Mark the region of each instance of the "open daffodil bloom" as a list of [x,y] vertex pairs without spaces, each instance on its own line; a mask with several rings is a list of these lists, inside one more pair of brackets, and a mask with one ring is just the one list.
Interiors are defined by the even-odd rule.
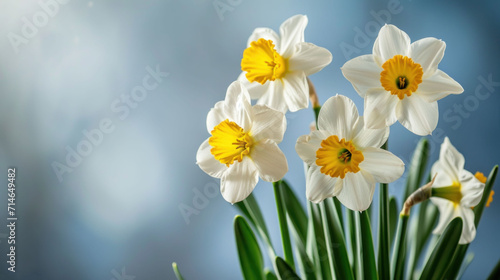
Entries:
[[436,128],[439,116],[437,101],[451,94],[459,94],[463,92],[463,88],[445,73],[438,69],[438,65],[443,57],[446,46],[444,42],[435,38],[426,38],[410,43],[410,39],[407,34],[393,25],[385,25],[381,29],[373,47],[373,54],[360,56],[346,62],[342,68],[343,74],[351,83],[360,96],[365,99],[365,110],[366,124],[368,128],[379,128],[392,125],[397,120],[409,130],[418,135],[429,135]]
[[357,211],[364,211],[370,206],[375,188],[376,182],[389,183],[399,178],[404,173],[404,163],[397,157],[391,153],[380,148],[385,142],[389,135],[389,128],[385,127],[380,129],[365,129],[363,117],[358,115],[357,109],[353,102],[345,96],[338,95],[328,99],[322,107],[319,114],[318,123],[319,130],[314,131],[307,135],[299,137],[296,144],[296,150],[302,160],[310,166],[306,181],[306,197],[313,202],[318,203],[327,198],[335,196],[349,209]]
[[301,15],[295,15],[285,21],[280,27],[280,35],[268,28],[256,28],[248,40],[248,47],[244,50],[241,64],[242,74],[237,79],[247,88],[252,99],[258,99],[258,104],[263,104],[282,112],[291,111],[293,112],[308,107],[309,101],[308,95],[309,89],[306,77],[319,71],[331,62],[332,56],[329,51],[313,44],[304,42],[304,31],[308,22],[307,16]]

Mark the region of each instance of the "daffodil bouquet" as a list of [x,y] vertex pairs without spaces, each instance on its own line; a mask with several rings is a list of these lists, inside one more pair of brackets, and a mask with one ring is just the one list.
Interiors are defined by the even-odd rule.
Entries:
[[[364,116],[360,116],[354,102],[344,95],[332,96],[321,106],[308,76],[321,70],[333,60],[329,50],[304,41],[304,33],[308,20],[306,16],[296,14],[281,25],[279,34],[268,28],[257,28],[250,37],[241,62],[242,74],[228,88],[225,99],[215,104],[207,115],[207,127],[210,137],[200,145],[196,158],[198,166],[210,176],[220,178],[222,198],[238,207],[242,214],[234,218],[234,231],[243,279],[456,279],[472,259],[466,256],[468,244],[474,240],[481,215],[492,199],[492,188],[498,169],[496,165],[487,178],[481,173],[474,174],[464,169],[465,159],[446,137],[441,147],[439,159],[432,166],[430,174],[425,174],[430,145],[424,137],[418,144],[409,168],[403,203],[388,195],[388,184],[400,178],[406,169],[403,161],[388,150],[389,127],[397,121],[410,131],[421,136],[431,134],[438,124],[438,101],[450,94],[463,93],[462,86],[437,67],[445,51],[445,42],[434,38],[425,38],[412,43],[405,32],[392,25],[383,25],[374,44],[372,54],[363,55],[346,62],[340,70],[364,101]],[[286,129],[285,113],[308,108],[310,100],[316,117],[316,126],[308,135],[298,137],[295,148],[305,166],[307,209],[303,207],[289,185],[283,178],[288,170],[287,159],[279,147]],[[259,179],[273,183],[284,255],[277,256],[261,211],[252,193]],[[374,244],[370,217],[372,200],[377,183],[379,187],[377,252]],[[258,237],[262,242],[273,265],[272,269],[265,268]],[[490,277],[500,279],[500,268],[498,264]],[[178,278],[182,277],[174,262],[174,270]],[[418,202],[420,207],[410,211]]]

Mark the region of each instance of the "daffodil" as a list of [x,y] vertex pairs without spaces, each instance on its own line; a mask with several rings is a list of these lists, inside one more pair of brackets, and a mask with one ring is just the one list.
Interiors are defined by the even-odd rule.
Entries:
[[429,135],[436,128],[439,116],[437,101],[451,94],[459,94],[463,92],[462,86],[444,72],[438,69],[438,65],[443,57],[446,46],[444,42],[435,38],[425,38],[411,43],[409,36],[403,31],[392,25],[386,25],[381,28],[373,47],[373,54],[359,56],[345,63],[342,69],[343,74],[351,83],[360,96],[364,98],[364,112],[367,128],[379,128],[392,125],[398,120],[402,125],[412,132],[418,135]]
[[283,113],[261,105],[251,106],[248,91],[238,82],[233,82],[228,88],[225,100],[217,103],[209,112],[207,118],[207,128],[211,136],[199,146],[196,158],[197,162],[201,169],[209,175],[221,179],[221,191],[223,198],[232,204],[243,200],[252,192],[259,178],[272,182],[282,179],[288,169],[287,160],[278,145],[282,140],[286,127],[286,120]]
[[469,243],[474,239],[476,234],[476,230],[474,222],[474,213],[471,208],[477,205],[480,201],[482,197],[485,185],[470,172],[464,169],[465,160],[463,155],[451,144],[450,140],[446,137],[441,147],[439,160],[433,166],[431,171],[436,177],[433,185],[430,199],[439,209],[440,215],[438,224],[434,231],[435,234],[441,234],[454,217],[461,217],[463,221],[463,228],[459,244],[465,244]]
[[327,49],[319,47],[311,43],[304,42],[304,31],[309,19],[303,15],[295,15],[284,22],[280,28],[280,35],[268,28],[256,28],[248,40],[248,46],[243,53],[241,64],[242,73],[238,79],[247,88],[252,99],[258,99],[258,104],[263,104],[285,113],[288,109],[293,112],[308,107],[309,102],[307,76],[318,72],[330,63],[332,59],[332,55]]
[[319,129],[311,132],[310,134],[299,137],[296,144],[296,151],[303,161],[310,166],[307,176],[306,185],[306,197],[313,202],[318,203],[327,198],[336,196],[347,208],[357,211],[365,211],[369,206],[373,198],[376,182],[389,183],[399,178],[404,173],[404,163],[397,157],[388,151],[379,148],[385,143],[389,135],[389,127],[378,129],[365,129],[363,117],[358,115],[358,111],[351,99],[341,95],[337,95],[327,100],[319,113],[318,122]]

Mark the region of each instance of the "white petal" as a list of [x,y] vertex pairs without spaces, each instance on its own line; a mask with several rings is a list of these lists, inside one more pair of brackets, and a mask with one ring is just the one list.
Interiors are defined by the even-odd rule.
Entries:
[[286,120],[285,115],[281,112],[270,108],[264,105],[254,105],[253,110],[254,115],[253,122],[252,131],[251,131],[253,138],[256,142],[266,139],[272,140],[277,143],[281,142],[286,129]]
[[352,132],[355,124],[358,120],[359,116],[357,108],[352,100],[342,95],[338,95],[329,98],[323,105],[319,114],[318,121],[319,129],[327,131],[332,135],[337,135],[339,139],[345,138],[347,141],[351,141]]
[[258,181],[258,172],[252,160],[248,157],[244,157],[242,162],[236,162],[231,165],[229,169],[221,178],[221,193],[225,200],[233,204],[243,200],[252,192],[256,185]]
[[287,161],[285,156],[276,143],[270,140],[266,140],[255,145],[252,149],[251,153],[251,157],[254,162],[256,167],[259,172],[259,176],[264,180],[270,182],[275,182],[283,178],[288,171]]
[[409,57],[415,62],[421,65],[423,69],[423,77],[424,79],[434,74],[438,67],[438,65],[443,58],[446,45],[444,41],[429,37],[421,39],[412,43],[410,47]]
[[463,197],[460,202],[461,206],[470,208],[471,207],[475,207],[480,201],[483,195],[485,184],[481,183],[472,173],[466,170],[462,170],[459,175],[459,179],[461,184],[461,192]]
[[380,89],[373,89],[368,91],[365,97],[364,106],[364,111],[365,127],[372,129],[381,129],[390,126],[395,123],[397,119],[396,114],[396,107],[399,102],[399,100],[397,96],[391,94],[381,87]]
[[247,89],[251,99],[258,99],[264,95],[269,89],[272,84],[272,81],[267,81],[266,83],[262,84],[259,83],[254,81],[255,82],[249,82],[245,75],[246,75],[247,72],[242,72],[239,76],[237,80]]
[[214,158],[210,151],[213,148],[209,144],[207,138],[200,146],[197,152],[196,158],[196,162],[203,171],[212,177],[221,178],[228,168],[225,164],[223,164]]
[[235,122],[246,131],[250,130],[252,125],[253,113],[251,106],[250,99],[248,92],[241,84],[239,81],[235,81],[228,87],[224,103],[224,109],[225,115],[229,117],[231,121]]
[[431,172],[432,177],[436,176],[434,183],[432,187],[435,188],[451,186],[454,182],[458,180],[458,178],[452,170],[446,166],[443,166],[440,160],[439,160],[434,163],[432,167]]
[[375,41],[373,48],[373,53],[375,56],[375,60],[380,66],[387,60],[392,58],[396,55],[400,55],[407,56],[410,49],[410,39],[408,35],[403,31],[399,29],[395,26],[386,24],[386,25],[382,27]]
[[418,94],[428,102],[431,102],[439,100],[451,94],[461,94],[464,90],[461,85],[442,71],[438,69],[433,75],[423,80],[421,84],[419,84],[417,92],[414,94]]
[[362,170],[356,173],[348,172],[343,180],[343,184],[342,189],[337,197],[342,204],[348,208],[354,211],[363,211],[367,209],[370,205],[372,201],[375,188],[375,182],[373,176],[369,173]]
[[292,72],[293,71],[302,71],[308,76],[318,72],[326,66],[331,63],[332,59],[332,54],[326,49],[315,45],[311,43],[307,43],[303,42],[295,45],[294,51],[288,62],[288,70]]
[[207,128],[208,132],[211,133],[215,126],[216,126],[228,118],[225,114],[224,109],[224,101],[220,101],[215,104],[215,106],[209,112],[207,116],[207,122],[206,120]]
[[402,125],[415,134],[422,136],[431,134],[437,125],[439,116],[438,109],[438,105],[436,101],[430,103],[426,101],[418,95],[415,94],[409,97],[406,97],[397,104],[396,109],[396,114],[399,121]]
[[459,212],[457,216],[461,216],[463,223],[463,227],[461,236],[459,242],[459,244],[467,244],[471,242],[475,239],[476,233],[476,231],[474,219],[474,213],[472,209],[465,207],[458,207],[457,211]]
[[372,148],[370,147],[363,150],[364,160],[359,164],[360,169],[368,172],[372,175],[376,182],[385,183],[390,183],[396,180],[401,177],[404,172],[404,164],[402,160],[390,152],[379,148]]
[[273,109],[277,110],[281,112],[286,113],[288,109],[287,104],[284,97],[283,87],[283,83],[280,81],[275,81],[271,82],[269,81],[266,83],[270,83],[268,90],[258,101],[257,104],[261,105],[265,105]]
[[442,198],[434,197],[430,197],[431,201],[438,207],[439,211],[439,219],[438,224],[434,230],[433,231],[434,234],[442,234],[444,231],[446,227],[456,215],[455,210],[454,204],[448,200]]
[[306,135],[300,136],[297,140],[295,148],[297,153],[302,160],[309,165],[314,165],[316,159],[316,153],[319,148],[321,148],[321,142],[330,136],[326,131],[317,130],[310,133],[310,135]]
[[386,127],[378,129],[373,129],[365,128],[364,117],[361,115],[355,125],[352,135],[353,142],[357,148],[362,149],[368,147],[372,147],[379,148],[388,140],[390,130],[389,127]]
[[279,53],[287,59],[293,53],[294,47],[297,43],[304,42],[304,32],[308,22],[307,16],[303,15],[295,15],[286,20],[280,27],[280,32],[281,42],[280,49]]
[[345,78],[350,81],[354,88],[360,96],[364,98],[368,90],[374,88],[381,88],[380,75],[382,69],[379,65],[375,63],[373,55],[362,55],[348,61],[341,67],[342,72]]
[[342,181],[342,180],[336,177],[332,177],[328,175],[321,173],[319,166],[313,165],[309,169],[307,174],[306,187],[306,196],[308,200],[313,202],[318,203],[324,200],[324,199],[338,195]]
[[452,145],[448,137],[446,137],[441,147],[439,160],[441,168],[444,172],[450,176],[453,181],[459,181],[459,176],[461,172],[464,168],[465,162],[464,156]]
[[291,112],[295,112],[301,109],[307,108],[309,104],[309,88],[306,76],[304,72],[298,72],[296,73],[288,73],[283,79],[284,84],[283,89],[284,98],[288,108]]
[[247,47],[250,47],[251,42],[256,41],[257,41],[261,38],[265,39],[266,40],[270,40],[274,42],[275,48],[278,53],[280,52],[280,39],[278,34],[273,30],[269,28],[256,28],[253,32],[249,38],[247,43]]

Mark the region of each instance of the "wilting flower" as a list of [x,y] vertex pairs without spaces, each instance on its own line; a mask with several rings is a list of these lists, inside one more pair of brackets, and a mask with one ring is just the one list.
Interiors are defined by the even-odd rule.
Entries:
[[225,100],[217,103],[209,112],[207,118],[207,129],[212,136],[201,144],[196,157],[197,163],[203,171],[212,176],[221,179],[221,193],[228,202],[235,203],[243,200],[252,192],[260,176],[263,180],[272,182],[280,180],[288,170],[286,158],[277,144],[281,142],[286,128],[286,120],[283,113],[277,111],[262,105],[251,106],[247,90],[238,82],[233,82],[228,88]]
[[476,230],[474,222],[474,213],[471,208],[477,205],[480,201],[482,197],[485,185],[481,182],[470,172],[464,169],[465,160],[462,154],[456,150],[447,137],[441,147],[439,160],[434,164],[431,171],[433,175],[437,174],[432,189],[431,200],[438,208],[440,212],[439,222],[434,231],[435,234],[441,234],[454,217],[461,217],[463,221],[463,225],[462,234],[459,243],[464,244],[470,243],[474,239],[476,234]]
[[406,128],[416,134],[421,135],[431,134],[437,125],[439,115],[437,101],[451,94],[459,94],[463,92],[462,86],[438,68],[438,64],[443,57],[446,46],[444,42],[435,38],[426,38],[410,43],[410,38],[405,32],[392,25],[385,25],[381,29],[373,47],[373,54],[360,56],[345,63],[342,69],[343,74],[351,83],[360,96],[365,99],[364,112],[367,128],[379,128],[392,125],[397,120]]
[[306,197],[313,202],[318,203],[327,198],[335,196],[348,208],[357,211],[362,211],[367,209],[371,203],[375,188],[376,182],[389,183],[399,178],[404,173],[404,163],[397,157],[391,153],[380,148],[385,142],[389,135],[389,127],[378,129],[365,129],[363,117],[358,115],[357,106],[348,98],[340,94],[327,100],[321,109],[318,120],[319,130],[313,131],[308,135],[300,136],[296,144],[296,151],[303,161],[309,165],[306,183]]
[[318,72],[331,62],[332,56],[328,50],[309,43],[304,43],[304,31],[309,19],[303,15],[295,15],[284,22],[280,28],[280,35],[268,28],[256,28],[248,40],[248,47],[243,53],[241,64],[242,73],[238,78],[248,90],[252,99],[259,99],[257,104],[263,104],[285,113],[288,109],[293,112],[308,107],[309,102],[307,76]]

